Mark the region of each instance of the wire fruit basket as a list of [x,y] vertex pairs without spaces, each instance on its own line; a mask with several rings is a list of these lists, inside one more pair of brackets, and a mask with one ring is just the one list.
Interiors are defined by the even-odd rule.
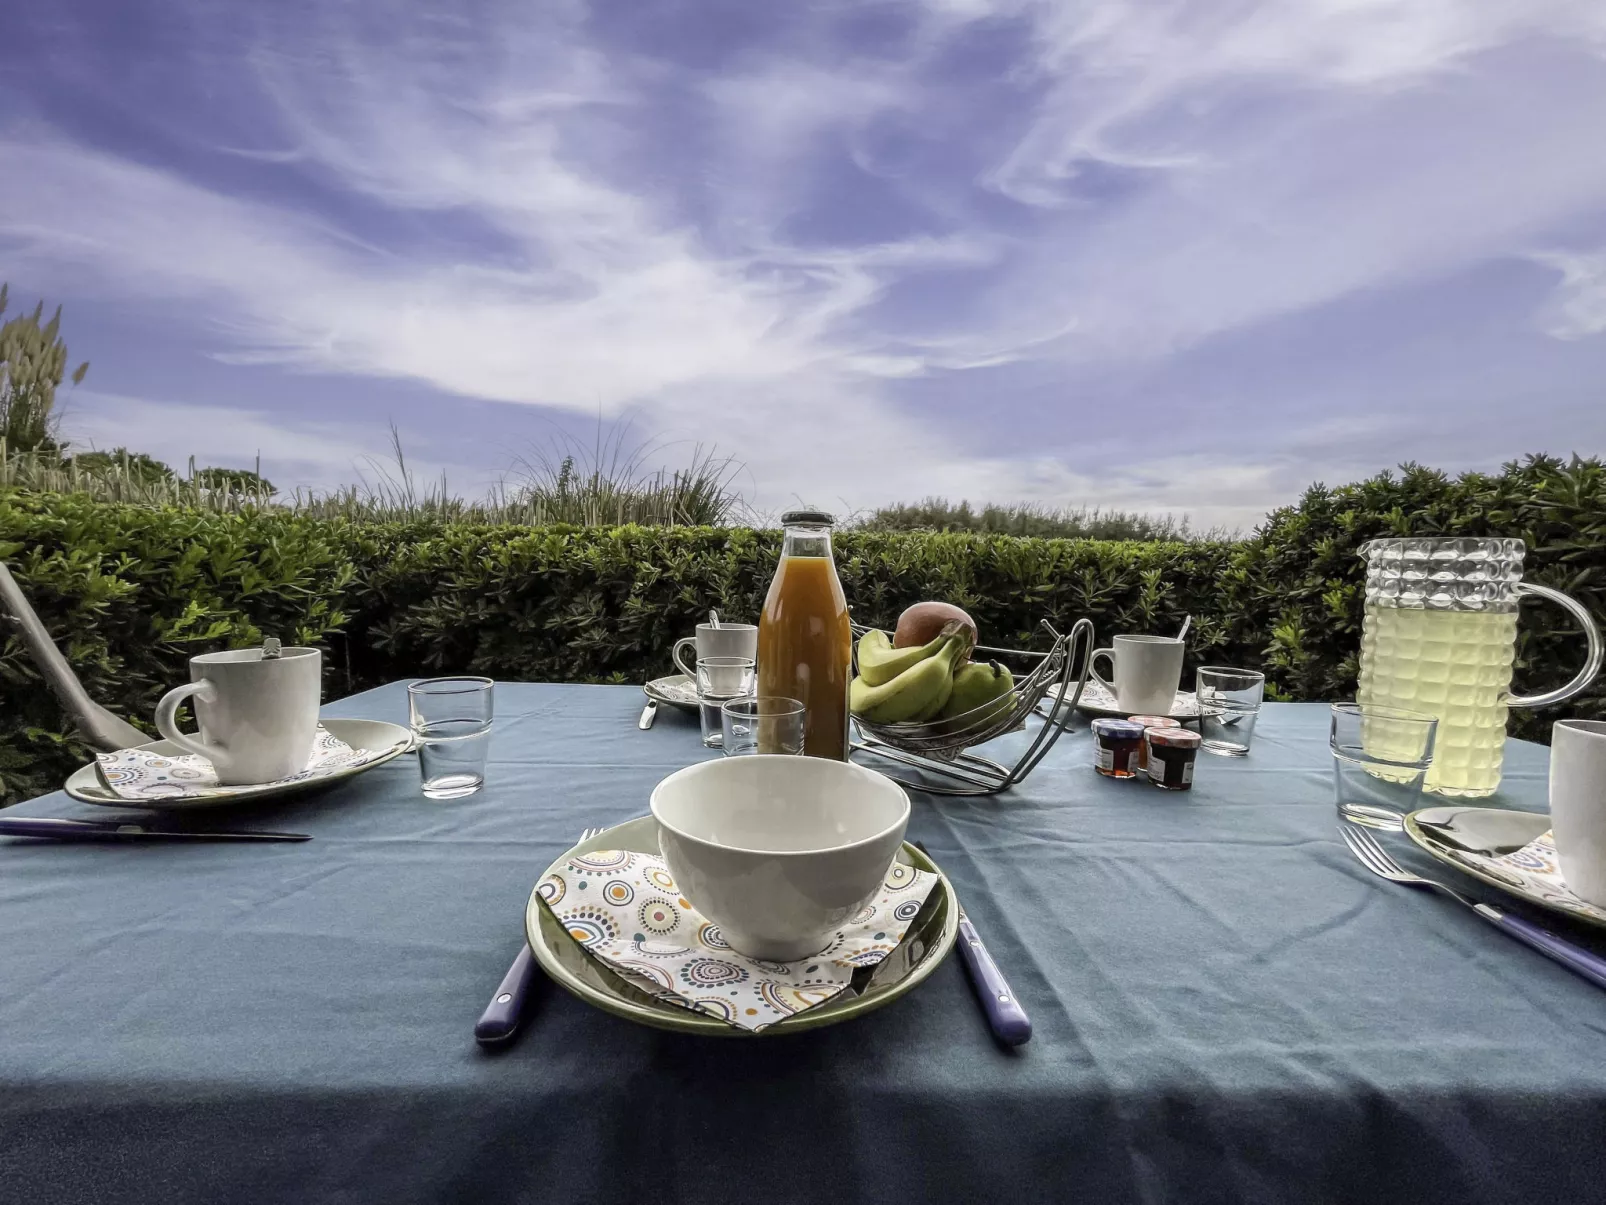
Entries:
[[[918,782],[892,772],[895,781],[932,793],[965,796],[998,794],[1024,779],[1066,730],[1089,674],[1095,632],[1091,621],[1083,617],[1063,636],[1045,619],[1040,624],[1053,640],[1047,652],[976,646],[973,654],[996,654],[1018,664],[1035,663],[1009,693],[961,715],[928,721],[883,724],[853,718],[861,737],[853,742],[853,749],[921,772]],[[968,751],[1007,733],[1024,730],[1035,713],[1042,721],[1042,726],[1012,768]],[[1037,711],[1052,692],[1055,701],[1045,713]],[[856,642],[869,628],[853,625]]]

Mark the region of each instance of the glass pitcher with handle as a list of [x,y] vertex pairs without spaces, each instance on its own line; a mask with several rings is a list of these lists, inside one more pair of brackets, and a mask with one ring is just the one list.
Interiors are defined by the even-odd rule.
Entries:
[[[1364,621],[1357,699],[1361,703],[1403,708],[1436,716],[1439,722],[1433,758],[1422,789],[1457,798],[1491,795],[1499,785],[1509,707],[1545,707],[1581,692],[1599,673],[1603,652],[1599,630],[1588,610],[1576,600],[1554,589],[1521,581],[1525,543],[1515,538],[1401,538],[1372,540],[1359,550],[1367,562]],[[1518,605],[1523,595],[1537,595],[1564,607],[1580,625],[1588,648],[1584,666],[1572,681],[1549,693],[1514,698],[1510,693],[1515,655]]]

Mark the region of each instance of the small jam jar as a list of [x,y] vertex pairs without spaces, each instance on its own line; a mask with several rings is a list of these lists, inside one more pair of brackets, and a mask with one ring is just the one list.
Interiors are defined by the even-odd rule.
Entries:
[[[1178,720],[1164,716],[1139,715],[1129,717],[1133,722],[1141,724],[1145,729],[1153,727],[1166,728],[1180,728],[1182,724]],[[1148,763],[1147,758],[1147,746],[1146,742],[1140,746],[1138,766],[1140,770],[1146,769]]]
[[1191,790],[1196,761],[1202,738],[1198,732],[1178,727],[1150,727],[1143,732],[1147,755],[1147,774],[1151,785],[1169,790]]
[[1100,718],[1092,721],[1095,754],[1094,765],[1100,774],[1117,778],[1134,778],[1138,775],[1139,758],[1143,743],[1144,726],[1125,719]]

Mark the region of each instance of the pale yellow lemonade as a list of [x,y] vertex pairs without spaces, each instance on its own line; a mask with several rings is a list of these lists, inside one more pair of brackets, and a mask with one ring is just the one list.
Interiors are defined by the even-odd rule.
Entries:
[[[1433,758],[1423,788],[1449,796],[1470,797],[1490,795],[1499,784],[1506,732],[1507,698],[1512,677],[1517,616],[1515,611],[1496,612],[1429,610],[1367,604],[1356,700],[1361,704],[1401,708],[1434,715],[1439,720]],[[1366,753],[1383,758],[1408,761],[1414,749],[1388,749],[1386,735],[1362,731]]]

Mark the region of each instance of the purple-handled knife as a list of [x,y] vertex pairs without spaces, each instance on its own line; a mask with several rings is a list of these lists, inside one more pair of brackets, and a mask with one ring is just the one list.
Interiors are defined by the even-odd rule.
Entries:
[[474,1028],[475,1040],[482,1045],[496,1045],[507,1041],[514,1037],[521,1021],[526,999],[536,975],[536,964],[527,941],[521,949]]
[[153,828],[141,823],[121,821],[87,821],[56,818],[0,817],[0,836],[26,837],[68,842],[183,841],[247,841],[298,842],[312,840],[309,834],[239,830],[193,830]]
[[[537,977],[535,959],[526,940],[475,1026],[475,1039],[482,1047],[493,1048],[510,1041],[518,1031],[532,986]],[[603,829],[589,827],[583,830],[579,839],[582,844],[600,835]]]
[[[1028,1042],[1032,1033],[1031,1021],[986,948],[964,909],[960,906],[958,948],[964,961],[993,1035],[1002,1044],[1014,1046]],[[914,845],[929,857],[929,853],[921,842],[915,841]]]
[[1473,910],[1486,920],[1598,986],[1606,989],[1606,960],[1590,951],[1522,918],[1503,912],[1482,902],[1473,905]]

